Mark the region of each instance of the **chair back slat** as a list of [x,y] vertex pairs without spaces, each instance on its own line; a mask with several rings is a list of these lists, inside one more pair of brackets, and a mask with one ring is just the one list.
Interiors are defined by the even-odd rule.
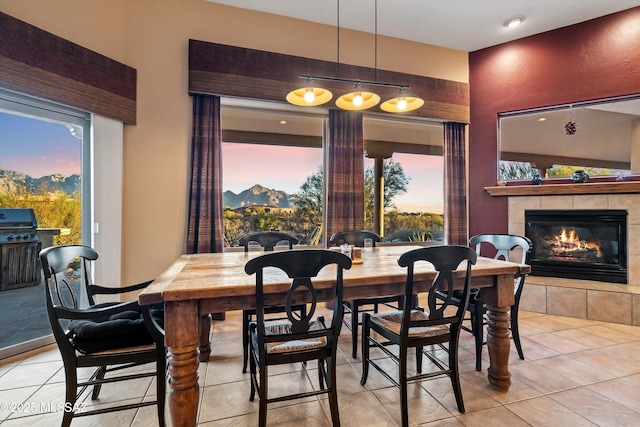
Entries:
[[448,306],[448,304],[442,304],[436,297],[436,291],[443,293],[450,297],[453,293],[455,283],[451,271],[439,271],[435,279],[433,280],[428,293],[427,304],[428,308],[429,318],[435,320],[444,318],[445,310]]
[[[287,319],[292,323],[292,334],[301,334],[309,331],[309,325],[317,306],[317,292],[312,283],[310,277],[294,277],[292,284],[289,288],[286,299],[285,310],[286,308]],[[300,287],[306,289],[310,296],[310,300],[311,307],[303,318],[299,316],[299,312],[292,307],[295,305],[293,301],[296,293],[301,291]]]

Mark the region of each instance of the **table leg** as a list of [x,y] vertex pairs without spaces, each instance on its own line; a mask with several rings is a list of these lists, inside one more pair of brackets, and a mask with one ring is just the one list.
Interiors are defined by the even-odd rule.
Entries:
[[191,301],[165,302],[165,341],[169,352],[168,359],[169,384],[170,388],[169,399],[169,409],[172,425],[176,427],[195,427],[196,425],[199,396],[198,369],[199,316],[197,302]]
[[508,368],[510,351],[509,310],[514,301],[514,280],[512,275],[494,275],[494,287],[482,288],[479,296],[486,306],[488,322],[487,344],[490,361],[488,372],[488,380],[492,388],[502,392],[507,392],[511,384],[510,375]]
[[508,367],[510,350],[509,315],[507,311],[509,308],[487,305],[488,329],[487,343],[490,361],[490,365],[488,369],[488,377],[490,385],[496,390],[504,392],[508,391],[511,383]]
[[211,313],[200,317],[199,334],[199,358],[200,362],[207,362],[210,356],[211,350],[210,331],[211,329],[212,317]]

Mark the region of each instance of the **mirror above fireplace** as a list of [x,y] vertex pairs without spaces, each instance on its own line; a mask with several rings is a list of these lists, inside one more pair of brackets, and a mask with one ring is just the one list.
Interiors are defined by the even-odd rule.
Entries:
[[497,179],[504,180],[531,179],[534,173],[538,173],[542,177],[569,178],[575,169],[587,169],[592,176],[603,175],[623,176],[640,173],[640,147],[640,134],[640,95],[593,101],[521,111],[503,113],[499,115],[498,124],[500,166]]

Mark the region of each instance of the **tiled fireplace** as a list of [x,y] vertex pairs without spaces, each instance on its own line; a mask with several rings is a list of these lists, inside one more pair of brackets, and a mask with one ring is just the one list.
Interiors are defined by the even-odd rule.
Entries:
[[[522,235],[526,234],[525,211],[548,210],[618,210],[627,212],[627,233],[626,252],[627,284],[613,282],[577,279],[573,278],[531,275],[527,277],[520,306],[523,310],[627,324],[640,325],[640,185],[629,183],[632,187],[629,193],[619,194],[620,186],[615,182],[610,193],[603,191],[604,184],[578,184],[511,187],[488,187],[487,191],[494,196],[508,196],[508,209],[509,233]],[[592,188],[599,188],[601,194],[590,194]]]

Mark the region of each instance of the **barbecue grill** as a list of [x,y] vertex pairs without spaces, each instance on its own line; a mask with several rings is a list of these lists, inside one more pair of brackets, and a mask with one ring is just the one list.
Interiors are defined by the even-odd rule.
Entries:
[[12,208],[0,208],[0,291],[36,285],[40,282],[40,277],[38,261],[38,256],[41,245],[36,231],[37,223],[34,213],[32,209]]

